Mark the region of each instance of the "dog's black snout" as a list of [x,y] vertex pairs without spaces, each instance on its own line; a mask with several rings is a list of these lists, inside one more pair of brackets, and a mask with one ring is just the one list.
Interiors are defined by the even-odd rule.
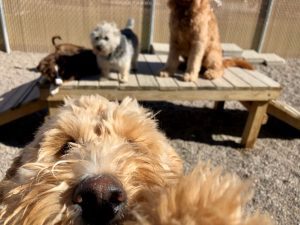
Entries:
[[102,49],[103,49],[101,45],[97,45],[96,48],[98,51],[102,51]]
[[96,177],[90,177],[83,180],[75,189],[73,196],[73,203],[81,206],[82,210],[82,217],[87,223],[92,225],[97,224],[109,224],[114,221],[121,219],[124,213],[127,198],[125,192],[120,182],[114,177],[110,175],[101,175]]

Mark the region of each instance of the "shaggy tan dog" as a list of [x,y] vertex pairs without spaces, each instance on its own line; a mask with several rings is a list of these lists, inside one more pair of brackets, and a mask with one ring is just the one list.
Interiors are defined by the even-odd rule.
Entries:
[[0,225],[57,225],[84,224],[95,225],[118,224],[125,216],[127,211],[144,199],[145,190],[149,191],[168,186],[175,181],[182,172],[182,162],[168,142],[165,136],[157,130],[157,125],[151,113],[139,106],[135,100],[126,98],[119,104],[107,100],[99,96],[86,96],[76,100],[67,100],[65,105],[56,116],[51,118],[40,128],[33,141],[23,151],[8,171],[0,187],[0,201],[2,205],[0,213]]
[[253,216],[246,216],[243,211],[243,207],[249,198],[248,184],[243,183],[235,176],[222,173],[221,169],[212,169],[204,164],[200,164],[193,172],[184,177],[182,173],[182,161],[169,144],[165,136],[159,131],[151,113],[137,104],[135,100],[126,97],[120,104],[109,101],[99,96],[83,96],[76,100],[68,99],[57,115],[47,120],[39,130],[33,142],[26,147],[7,172],[5,179],[0,183],[0,225],[160,225],[252,225],[256,224],[267,225],[271,224],[268,217],[257,214]]
[[186,81],[194,81],[198,79],[198,75],[202,66],[207,69],[203,76],[208,79],[212,79],[220,77],[223,75],[225,67],[236,66],[249,69],[254,69],[251,65],[245,61],[240,59],[228,59],[223,61],[218,26],[216,18],[210,4],[210,0],[169,0],[168,5],[171,11],[169,23],[170,33],[170,48],[167,63],[164,69],[160,72],[160,76],[164,77],[173,76],[177,69],[179,62],[179,57],[181,56],[187,60],[187,68],[183,78]]
[[145,196],[149,197],[144,201],[139,203],[131,213],[133,219],[126,221],[125,225],[215,225],[271,225],[272,221],[268,215],[256,213],[252,215],[245,214],[245,204],[250,200],[252,193],[249,189],[249,182],[244,182],[234,175],[226,173],[219,168],[212,168],[209,164],[199,163],[197,167],[189,174],[180,178],[176,184],[165,189],[159,189],[156,193],[150,192]]

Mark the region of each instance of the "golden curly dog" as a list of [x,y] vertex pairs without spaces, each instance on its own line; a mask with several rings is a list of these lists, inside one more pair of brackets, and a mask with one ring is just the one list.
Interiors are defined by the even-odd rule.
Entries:
[[33,141],[24,149],[8,171],[5,178],[0,184],[0,225],[110,225],[119,224],[126,216],[128,211],[144,198],[144,193],[169,185],[176,182],[178,178],[182,173],[182,161],[174,150],[165,136],[158,129],[152,113],[139,105],[136,100],[127,97],[121,103],[111,102],[100,96],[83,96],[78,99],[68,99],[58,114],[48,119],[37,133]]
[[17,157],[0,185],[0,225],[209,225],[267,225],[272,224],[267,216],[258,214],[248,215],[244,212],[244,205],[250,199],[251,193],[248,189],[249,185],[233,175],[225,174],[219,169],[214,169],[204,163],[199,164],[190,174],[184,176],[182,161],[163,133],[158,130],[152,113],[138,104],[136,100],[127,97],[121,103],[111,102],[100,96],[82,96],[78,99],[68,99],[57,115],[49,118],[39,130],[34,139]]
[[216,18],[210,4],[210,0],[169,0],[168,5],[171,11],[169,23],[170,33],[170,48],[168,58],[166,65],[160,73],[161,77],[173,76],[176,71],[179,64],[179,57],[181,56],[187,60],[187,68],[183,78],[186,81],[194,81],[198,79],[198,75],[202,65],[206,70],[204,77],[208,79],[214,79],[222,76],[224,72],[224,68],[231,66],[236,66],[248,69],[253,69],[252,65],[241,59],[229,59],[223,60],[218,26]]
[[158,190],[156,193],[150,192],[145,196],[149,197],[144,201],[139,203],[131,212],[134,219],[126,221],[124,225],[259,225],[273,225],[272,221],[267,214],[261,214],[257,212],[251,215],[246,212],[245,206],[251,198],[252,193],[249,189],[250,182],[242,181],[234,174],[225,173],[221,168],[214,168],[208,163],[200,162],[189,174],[180,177],[176,184],[163,189]]

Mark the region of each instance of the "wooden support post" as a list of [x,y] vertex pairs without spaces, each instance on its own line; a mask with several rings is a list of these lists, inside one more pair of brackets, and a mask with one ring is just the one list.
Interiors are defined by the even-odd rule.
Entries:
[[49,102],[48,100],[48,112],[49,116],[51,116],[55,115],[58,111],[60,107],[61,106],[63,105],[63,101],[59,101]]
[[[249,111],[251,108],[252,102],[246,101],[240,101],[241,104]],[[269,118],[267,114],[267,113],[265,113],[262,123],[263,125],[267,123],[268,122],[268,118]],[[268,105],[268,109],[269,107],[271,105]],[[268,110],[266,111],[268,112]]]
[[252,103],[250,108],[249,109],[249,114],[247,120],[246,125],[243,132],[242,139],[241,143],[247,148],[252,148],[257,138],[262,124],[267,110],[268,105],[268,101],[257,101]]
[[214,104],[214,109],[218,111],[219,111],[223,110],[225,105],[225,101],[215,101]]

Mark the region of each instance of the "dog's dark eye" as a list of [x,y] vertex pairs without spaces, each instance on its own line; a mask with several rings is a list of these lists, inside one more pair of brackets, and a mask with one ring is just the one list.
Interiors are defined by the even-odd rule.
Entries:
[[95,40],[98,41],[99,39],[98,35],[96,38],[95,36]]
[[106,36],[105,35],[104,40],[108,41],[110,39]]
[[64,144],[60,149],[59,153],[62,155],[64,155],[68,154],[70,149],[72,146],[73,144],[74,146],[75,142],[74,140],[70,141],[69,141]]

